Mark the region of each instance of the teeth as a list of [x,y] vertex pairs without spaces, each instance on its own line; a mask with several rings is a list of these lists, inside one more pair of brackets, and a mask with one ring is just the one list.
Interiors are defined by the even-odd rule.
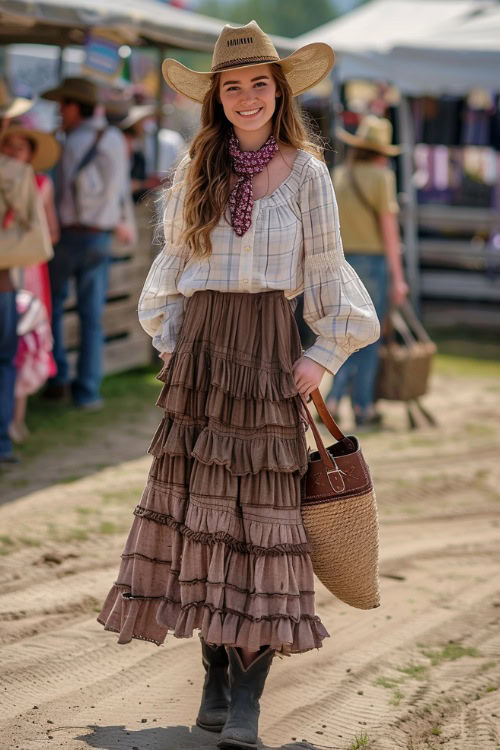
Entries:
[[252,115],[258,112],[260,108],[257,108],[257,109],[246,111],[239,112],[240,115]]

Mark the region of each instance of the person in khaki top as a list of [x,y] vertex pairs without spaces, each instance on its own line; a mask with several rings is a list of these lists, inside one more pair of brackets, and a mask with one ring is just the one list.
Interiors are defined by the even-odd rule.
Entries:
[[[396,306],[403,302],[408,292],[401,261],[399,231],[397,219],[398,208],[394,175],[388,165],[388,157],[399,153],[399,147],[391,145],[392,127],[388,120],[369,115],[363,118],[354,135],[338,128],[337,136],[351,147],[344,165],[334,168],[332,177],[337,197],[342,238],[347,260],[359,275],[371,297],[380,321],[385,317],[389,300]],[[379,342],[377,341],[351,355],[335,375],[333,384],[327,398],[327,406],[335,415],[340,399],[350,389],[357,428],[377,426],[381,420],[374,407]]]

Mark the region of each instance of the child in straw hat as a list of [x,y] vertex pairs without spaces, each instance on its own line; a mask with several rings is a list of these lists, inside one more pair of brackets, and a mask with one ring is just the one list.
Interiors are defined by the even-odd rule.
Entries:
[[[380,330],[373,305],[360,280],[344,260],[332,184],[319,147],[312,143],[294,99],[330,73],[334,59],[329,45],[310,44],[281,60],[268,36],[253,22],[241,28],[225,27],[216,43],[211,72],[197,73],[170,59],[163,62],[163,74],[172,89],[202,104],[200,128],[176,172],[164,212],[165,246],[152,265],[139,304],[139,318],[166,363],[158,378],[165,383],[157,404],[166,411],[149,449],[154,457],[148,483],[135,515],[116,584],[110,592],[98,620],[108,629],[119,633],[120,644],[137,638],[161,644],[169,631],[182,639],[200,630],[205,681],[197,725],[222,735],[218,747],[257,747],[259,701],[275,652],[300,653],[320,646],[327,633],[315,612],[313,575],[309,545],[300,514],[300,483],[308,465],[302,399],[318,386],[325,371],[335,372],[351,352],[377,339]],[[306,319],[319,338],[303,355],[293,314],[294,298],[304,290]]]

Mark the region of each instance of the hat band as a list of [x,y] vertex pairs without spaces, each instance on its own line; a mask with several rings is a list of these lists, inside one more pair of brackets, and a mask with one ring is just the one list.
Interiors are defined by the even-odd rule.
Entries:
[[223,70],[234,68],[255,63],[277,63],[282,62],[278,56],[272,58],[260,56],[255,57],[235,59],[213,66],[211,70],[212,73],[219,72]]

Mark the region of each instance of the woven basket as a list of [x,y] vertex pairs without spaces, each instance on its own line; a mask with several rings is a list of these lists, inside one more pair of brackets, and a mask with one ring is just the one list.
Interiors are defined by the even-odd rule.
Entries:
[[377,378],[376,397],[394,401],[402,401],[407,402],[419,398],[427,392],[432,360],[436,352],[436,347],[421,324],[410,306],[406,303],[398,310],[393,311],[390,316],[390,328],[384,344],[379,349],[379,369]]
[[314,573],[328,590],[339,599],[351,606],[362,609],[371,609],[380,606],[378,563],[378,516],[375,492],[369,471],[356,437],[343,435],[326,408],[318,390],[311,395],[321,419],[338,442],[326,449],[306,405],[309,423],[313,431],[318,450],[310,453],[308,471],[305,479],[302,503],[302,517],[312,548],[312,561]]

